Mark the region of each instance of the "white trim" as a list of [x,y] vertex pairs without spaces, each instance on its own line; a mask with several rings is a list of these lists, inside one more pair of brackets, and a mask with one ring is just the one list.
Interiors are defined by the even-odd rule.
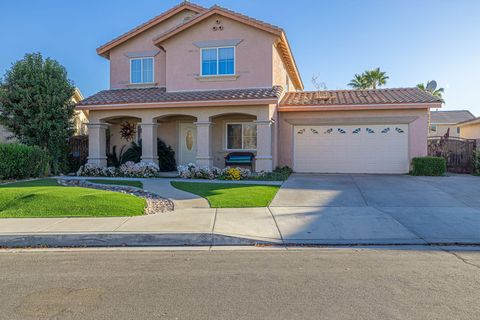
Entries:
[[[244,134],[244,124],[253,124],[256,128],[257,124],[253,121],[231,121],[233,122],[226,121],[225,124],[225,147],[224,151],[228,152],[233,151],[257,151],[257,148],[253,149],[244,149],[244,140],[243,142]],[[238,149],[234,149],[228,148],[228,125],[240,125],[242,126],[241,139],[242,148]],[[257,134],[256,137],[257,139]]]
[[[147,56],[145,57],[133,57],[129,59],[130,75],[130,85],[140,85],[155,84],[155,58],[152,56]],[[140,82],[133,83],[132,80],[132,61],[134,60],[141,60],[141,75],[142,81]],[[143,82],[143,69],[144,69],[143,65],[143,61],[147,59],[152,59],[152,81],[150,82]]]
[[[211,47],[201,48],[200,51],[200,76],[203,77],[219,77],[232,76],[236,75],[236,63],[237,59],[236,54],[236,46],[221,46],[219,47]],[[219,49],[223,49],[226,48],[233,48],[234,63],[233,66],[233,73],[229,74],[219,74]],[[206,50],[211,50],[216,49],[217,72],[215,75],[205,75],[203,72],[203,51]]]

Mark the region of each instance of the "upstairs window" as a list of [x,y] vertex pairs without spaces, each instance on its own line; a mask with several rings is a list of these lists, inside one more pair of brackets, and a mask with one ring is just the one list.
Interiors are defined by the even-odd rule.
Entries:
[[154,83],[154,65],[152,56],[147,58],[135,58],[130,60],[131,68],[131,84]]
[[201,76],[235,75],[235,47],[221,47],[217,48],[202,48],[201,53]]

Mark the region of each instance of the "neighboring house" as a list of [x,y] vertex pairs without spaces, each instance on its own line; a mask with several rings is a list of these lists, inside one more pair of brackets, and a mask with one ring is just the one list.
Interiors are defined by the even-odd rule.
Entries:
[[[427,155],[428,109],[441,107],[441,100],[416,88],[369,90],[343,90],[303,92],[304,87],[285,33],[281,28],[217,6],[207,9],[189,2],[184,2],[98,48],[97,53],[110,61],[110,88],[85,99],[77,105],[77,109],[89,111],[89,163],[106,167],[107,133],[110,148],[130,143],[121,138],[120,129],[137,125],[137,139],[142,139],[142,161],[158,163],[157,152],[157,137],[175,149],[177,164],[195,163],[201,166],[224,166],[224,157],[235,150],[255,153],[254,170],[259,171],[270,171],[277,166],[290,166],[297,172],[408,173],[411,157]],[[305,36],[306,44],[313,39]]]
[[480,139],[480,117],[479,117],[461,122],[457,124],[461,131],[461,138],[468,139]]
[[[75,135],[83,135],[87,134],[88,112],[87,110],[76,110],[75,115],[73,120],[74,128]],[[13,136],[11,132],[7,130],[4,126],[0,125],[0,143],[11,142],[17,141],[11,136]],[[83,100],[83,96],[78,88],[75,88],[74,94],[71,98],[72,102],[76,104]]]
[[430,116],[429,136],[444,136],[449,128],[449,135],[455,137],[461,137],[461,132],[462,130],[458,123],[470,120],[476,118],[470,111],[466,110],[453,110],[449,111],[431,111]]
[[[76,109],[75,114],[73,121],[74,129],[74,134],[77,135],[86,135],[88,132],[87,123],[88,125],[88,110],[77,110]],[[82,94],[78,88],[75,88],[75,91],[73,96],[72,97],[72,101],[76,104],[77,104],[83,100],[84,98]]]

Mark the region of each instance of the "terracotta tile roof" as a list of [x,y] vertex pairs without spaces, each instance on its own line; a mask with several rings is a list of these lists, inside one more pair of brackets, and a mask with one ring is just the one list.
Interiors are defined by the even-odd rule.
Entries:
[[167,102],[187,102],[204,101],[227,100],[277,99],[278,99],[283,89],[279,86],[275,86],[271,88],[233,89],[228,90],[188,91],[166,92],[165,88],[157,88],[159,87],[148,88],[114,89],[101,91],[81,101],[77,106],[96,105],[121,104]]
[[455,123],[468,121],[474,119],[474,115],[470,111],[466,110],[453,110],[449,111],[431,111],[430,116],[430,122],[433,124],[455,124]]
[[423,103],[440,103],[441,100],[417,88],[392,88],[393,89],[357,90],[337,90],[315,91],[287,92],[280,103],[280,106],[307,106],[352,105],[388,104],[400,104]]

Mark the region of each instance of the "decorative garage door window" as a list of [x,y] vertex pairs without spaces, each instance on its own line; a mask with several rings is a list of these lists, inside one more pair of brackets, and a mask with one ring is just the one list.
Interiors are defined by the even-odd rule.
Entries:
[[[365,132],[369,134],[375,134],[375,130],[374,129],[369,127],[363,128],[359,127],[352,129],[347,129],[340,127],[336,127],[338,128],[329,128],[322,133],[328,135],[329,135],[335,132],[339,133],[340,134],[344,134],[348,133],[347,130],[350,132],[350,130],[351,130],[351,134],[359,134],[363,132]],[[313,134],[319,134],[318,130],[313,128],[303,128],[297,131],[298,136],[299,135],[304,134],[308,129]],[[385,134],[390,133],[393,128],[387,127],[382,128],[384,129],[376,128],[383,134]],[[401,134],[405,133],[404,129],[397,127],[395,127],[395,131],[394,132]]]

